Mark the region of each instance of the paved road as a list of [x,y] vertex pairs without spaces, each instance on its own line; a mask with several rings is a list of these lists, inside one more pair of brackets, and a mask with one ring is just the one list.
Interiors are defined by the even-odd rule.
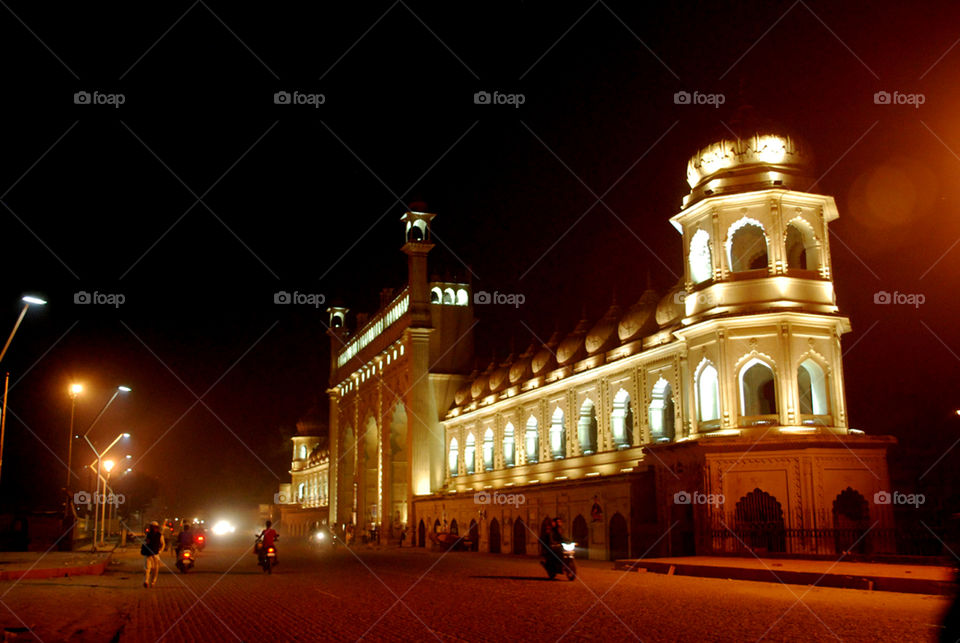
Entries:
[[164,571],[155,589],[142,588],[141,558],[131,551],[104,576],[0,583],[0,626],[29,628],[42,641],[197,641],[438,640],[447,641],[545,640],[742,641],[933,641],[948,600],[938,597],[667,576],[613,571],[609,563],[581,562],[579,581],[547,581],[536,559],[469,553],[434,554],[418,550],[370,550],[323,552],[290,545],[281,550],[282,563],[269,578],[260,571],[246,546],[211,544],[199,559],[197,569],[186,575]]

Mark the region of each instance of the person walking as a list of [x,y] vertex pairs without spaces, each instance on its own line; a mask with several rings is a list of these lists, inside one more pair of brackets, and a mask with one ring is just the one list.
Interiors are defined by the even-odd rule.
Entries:
[[163,551],[165,544],[160,526],[157,521],[153,521],[145,530],[144,539],[141,549],[141,554],[145,559],[144,567],[145,571],[143,586],[146,588],[155,586],[158,577],[160,565],[160,559],[159,554]]

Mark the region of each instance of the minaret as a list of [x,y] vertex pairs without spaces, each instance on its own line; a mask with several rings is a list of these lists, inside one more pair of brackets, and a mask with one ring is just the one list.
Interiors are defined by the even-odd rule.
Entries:
[[400,218],[405,224],[405,243],[401,250],[408,256],[408,285],[410,297],[410,311],[412,326],[427,327],[431,326],[430,299],[428,286],[427,255],[434,246],[431,241],[431,221],[436,215],[426,211],[426,204],[422,202],[410,203],[409,210]]
[[339,407],[341,392],[333,385],[337,383],[338,357],[339,352],[347,342],[346,318],[349,308],[334,306],[327,309],[329,320],[327,331],[331,343],[329,380],[331,388],[327,390],[329,401],[329,451],[331,455],[328,473],[329,489],[329,515],[331,525],[346,522],[346,515],[340,515],[346,508],[339,508],[340,488],[341,483],[352,486],[352,481],[340,481],[339,476],[339,465],[342,456],[337,456],[340,447]]

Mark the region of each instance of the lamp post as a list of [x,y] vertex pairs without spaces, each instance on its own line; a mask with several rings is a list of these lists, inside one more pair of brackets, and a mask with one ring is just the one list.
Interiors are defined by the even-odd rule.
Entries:
[[100,545],[104,545],[104,536],[106,524],[107,489],[110,473],[114,465],[113,460],[106,460],[102,462],[102,466],[106,473],[103,484],[103,492],[101,508]]
[[[97,487],[99,487],[99,478],[102,478],[101,470],[104,465],[103,458],[109,451],[114,446],[122,439],[131,437],[127,432],[119,434],[108,447],[99,453],[88,438],[87,442],[97,456],[96,465],[96,471],[98,476]],[[96,551],[97,529],[97,520],[98,516],[95,505],[94,517],[95,521],[93,531],[93,542],[91,551]],[[104,478],[104,496],[106,493],[106,481]],[[109,460],[111,469],[113,466],[113,462]],[[106,501],[104,497],[99,500]],[[94,495],[96,501],[96,492]]]
[[65,488],[68,496],[71,482],[72,468],[72,442],[74,438],[74,423],[76,398],[83,390],[82,385],[78,383],[74,383],[69,387],[69,391],[71,399],[70,423],[68,439],[68,447],[67,468]]
[[[0,363],[7,351],[18,328],[31,304],[38,305],[46,305],[46,300],[31,296],[24,296],[22,299],[24,305],[5,344],[0,352]],[[0,471],[2,471],[3,447],[5,440],[5,425],[8,387],[9,381],[9,373],[7,373],[5,379],[2,410],[0,410]]]

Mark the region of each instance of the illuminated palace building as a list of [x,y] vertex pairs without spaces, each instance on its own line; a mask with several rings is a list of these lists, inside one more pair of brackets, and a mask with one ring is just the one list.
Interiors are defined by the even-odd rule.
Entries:
[[813,182],[810,152],[795,138],[760,132],[750,137],[725,139],[699,150],[687,164],[688,194],[670,222],[682,236],[684,278],[662,297],[649,289],[628,309],[613,304],[598,321],[581,320],[574,329],[471,375],[473,310],[469,284],[428,282],[426,265],[433,215],[412,209],[404,215],[409,272],[406,289],[382,298],[381,310],[348,334],[345,308],[330,308],[331,343],[329,498],[331,522],[341,529],[350,524],[395,541],[406,528],[408,546],[428,546],[458,533],[468,548],[501,553],[537,553],[536,541],[545,520],[559,515],[585,555],[597,559],[735,551],[832,553],[839,548],[883,548],[868,532],[892,526],[891,506],[873,503],[875,493],[889,489],[886,455],[894,440],[848,428],[840,337],[851,329],[836,304],[827,224],[839,217],[834,198],[805,191]]

